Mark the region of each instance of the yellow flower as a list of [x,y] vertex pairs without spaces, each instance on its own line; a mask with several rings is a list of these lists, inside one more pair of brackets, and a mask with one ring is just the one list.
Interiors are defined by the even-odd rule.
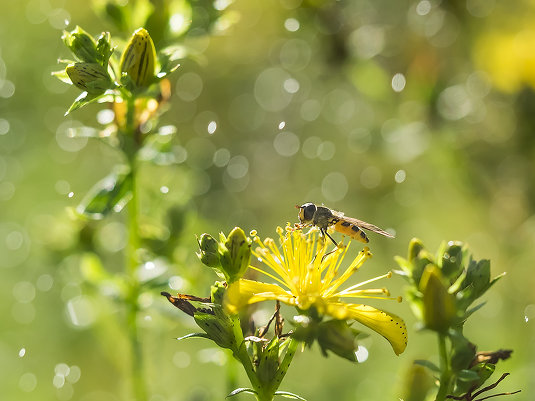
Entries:
[[328,245],[326,241],[318,241],[318,230],[313,229],[306,234],[288,227],[285,235],[279,226],[278,231],[281,244],[280,251],[273,239],[267,238],[263,243],[255,236],[255,242],[260,245],[251,253],[267,266],[270,270],[249,266],[253,269],[275,280],[279,284],[273,284],[245,279],[241,279],[229,285],[225,301],[225,307],[229,313],[235,313],[241,308],[247,305],[267,300],[277,300],[296,307],[303,311],[314,307],[320,315],[326,315],[339,320],[354,320],[370,328],[385,337],[391,344],[395,353],[399,355],[405,350],[407,343],[407,333],[404,321],[397,316],[367,305],[341,302],[341,298],[402,299],[389,297],[388,289],[360,289],[365,285],[380,279],[390,277],[390,273],[341,289],[340,288],[372,255],[367,247],[363,249],[345,270],[340,275],[340,267],[349,246],[341,246],[331,253],[326,253]]

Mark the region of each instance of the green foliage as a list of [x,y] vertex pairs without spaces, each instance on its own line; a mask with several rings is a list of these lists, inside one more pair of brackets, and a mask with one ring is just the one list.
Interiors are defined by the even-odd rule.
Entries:
[[482,304],[469,309],[501,276],[490,279],[490,261],[486,260],[474,261],[467,245],[453,241],[441,243],[435,258],[428,252],[420,240],[412,239],[409,246],[407,259],[396,257],[396,261],[401,269],[398,273],[409,281],[408,299],[423,328],[437,332],[440,346],[441,363],[439,367],[428,361],[417,361],[418,365],[426,367],[434,373],[440,373],[439,388],[436,400],[444,400],[446,396],[460,396],[479,389],[489,378],[495,368],[495,362],[477,363],[478,357],[476,346],[463,335],[463,327],[467,320]]
[[251,254],[251,239],[245,235],[244,231],[240,227],[236,227],[229,233],[228,237],[221,233],[219,243],[207,233],[202,234],[198,240],[200,252],[197,255],[203,264],[214,269],[217,273],[229,283],[237,280],[242,277],[249,265]]
[[101,219],[113,212],[120,212],[132,198],[132,178],[131,171],[126,167],[117,168],[117,169],[105,178],[97,183],[96,183],[77,208],[77,212],[86,217],[94,219]]

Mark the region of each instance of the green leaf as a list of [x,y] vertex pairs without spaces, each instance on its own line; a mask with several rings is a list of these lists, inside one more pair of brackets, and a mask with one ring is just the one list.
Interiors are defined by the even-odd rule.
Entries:
[[425,367],[434,372],[439,373],[441,372],[438,366],[431,362],[427,360],[416,360],[415,359],[414,364]]
[[278,337],[275,336],[264,349],[259,343],[258,365],[256,370],[258,378],[262,384],[269,386],[273,381],[276,375],[279,367],[279,349],[280,345]]
[[78,109],[91,103],[95,102],[108,96],[107,92],[100,94],[90,94],[85,91],[79,95],[71,105],[65,114],[65,116]]
[[120,212],[132,197],[132,177],[129,170],[123,167],[122,169],[113,172],[95,185],[82,201],[77,208],[78,213],[89,218],[98,220],[112,212]]
[[278,391],[273,394],[276,395],[281,396],[287,398],[296,399],[304,401],[306,401],[306,399],[296,394],[290,392],[282,391]]
[[457,375],[458,379],[465,382],[479,380],[479,376],[477,372],[476,372],[472,370],[464,369],[457,373]]
[[227,395],[226,398],[228,398],[236,395],[242,393],[256,394],[258,393],[254,390],[249,388],[237,388]]
[[175,339],[177,340],[181,340],[189,338],[203,338],[210,339],[210,337],[205,333],[191,333],[184,336]]

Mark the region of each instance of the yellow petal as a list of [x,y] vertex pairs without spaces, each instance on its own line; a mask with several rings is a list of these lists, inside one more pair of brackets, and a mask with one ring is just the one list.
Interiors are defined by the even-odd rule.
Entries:
[[395,315],[372,307],[367,305],[336,303],[329,302],[327,306],[327,313],[337,319],[344,320],[353,319],[375,331],[387,339],[390,343],[394,351],[397,355],[401,354],[405,349],[407,344],[407,330],[404,321],[399,317]]
[[231,284],[230,284],[226,292],[225,301],[224,300],[225,309],[230,313],[237,313],[239,309],[240,309],[247,305],[267,300],[277,300],[290,305],[295,305],[295,298],[291,293],[286,291],[278,285],[243,279],[241,279]]

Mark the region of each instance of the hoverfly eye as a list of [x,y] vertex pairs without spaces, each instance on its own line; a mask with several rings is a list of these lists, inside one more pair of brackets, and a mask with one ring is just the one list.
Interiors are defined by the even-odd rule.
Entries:
[[307,203],[303,205],[302,204],[301,209],[299,215],[300,219],[305,222],[312,221],[317,208],[315,204],[311,203]]

